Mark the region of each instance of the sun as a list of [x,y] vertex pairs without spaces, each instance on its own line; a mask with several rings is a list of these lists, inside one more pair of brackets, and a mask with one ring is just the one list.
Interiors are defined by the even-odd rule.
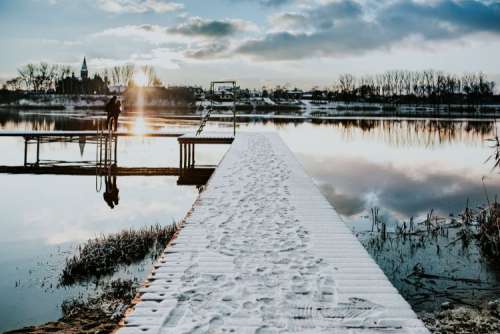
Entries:
[[134,73],[134,77],[133,79],[134,83],[138,86],[144,87],[148,85],[148,79],[145,73],[141,71]]

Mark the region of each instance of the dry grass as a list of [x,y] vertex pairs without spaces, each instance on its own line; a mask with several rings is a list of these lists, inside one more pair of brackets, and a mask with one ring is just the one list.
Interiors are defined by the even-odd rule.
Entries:
[[99,279],[100,277],[114,273],[120,266],[135,263],[142,260],[148,255],[155,259],[162,252],[164,248],[173,237],[177,230],[177,225],[174,224],[164,227],[157,225],[136,230],[128,230],[118,233],[89,240],[82,246],[80,246],[77,254],[67,260],[60,279],[60,285],[70,285],[83,280],[87,280],[93,278]]

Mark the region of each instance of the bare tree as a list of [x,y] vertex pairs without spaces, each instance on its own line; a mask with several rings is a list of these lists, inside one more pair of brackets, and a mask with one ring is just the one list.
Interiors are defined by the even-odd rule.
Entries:
[[34,84],[35,74],[35,65],[33,64],[28,64],[18,69],[19,76],[24,83],[28,91],[29,90],[35,90]]
[[23,84],[23,79],[22,81],[21,77],[16,77],[12,79],[7,81],[6,80],[5,87],[6,89],[13,90],[19,90],[21,89]]
[[128,64],[121,66],[121,74],[124,86],[125,85],[129,85],[131,82],[133,78],[135,67],[133,64]]
[[155,86],[160,86],[162,85],[161,81],[157,75],[155,70],[154,67],[147,65],[140,67],[140,70],[144,75],[146,79],[146,86],[150,87]]

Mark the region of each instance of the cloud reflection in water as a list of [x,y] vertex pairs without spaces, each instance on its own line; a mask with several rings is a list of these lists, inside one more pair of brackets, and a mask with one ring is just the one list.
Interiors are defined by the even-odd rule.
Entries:
[[[467,199],[471,201],[472,205],[482,204],[486,202],[485,194],[481,181],[482,175],[472,170],[462,169],[458,166],[454,169],[449,166],[431,165],[416,165],[410,169],[406,166],[392,163],[379,163],[352,157],[321,158],[321,162],[313,156],[301,155],[301,160],[310,174],[316,179],[325,195],[341,214],[348,217],[360,214],[374,206],[379,206],[390,211],[398,218],[406,218],[423,214],[432,209],[443,214],[456,213],[464,209]],[[500,181],[494,176],[485,179],[489,195],[500,194]]]

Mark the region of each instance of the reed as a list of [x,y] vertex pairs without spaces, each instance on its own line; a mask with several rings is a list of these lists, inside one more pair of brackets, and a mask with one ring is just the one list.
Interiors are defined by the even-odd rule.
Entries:
[[138,230],[127,230],[117,233],[88,240],[84,245],[78,248],[77,254],[67,259],[64,268],[60,277],[60,284],[63,286],[70,285],[80,281],[88,280],[92,278],[99,279],[100,277],[114,273],[120,266],[127,265],[141,261],[149,254],[153,259],[158,257],[168,243],[174,236],[178,228],[175,223],[165,227],[157,225],[142,228]]

